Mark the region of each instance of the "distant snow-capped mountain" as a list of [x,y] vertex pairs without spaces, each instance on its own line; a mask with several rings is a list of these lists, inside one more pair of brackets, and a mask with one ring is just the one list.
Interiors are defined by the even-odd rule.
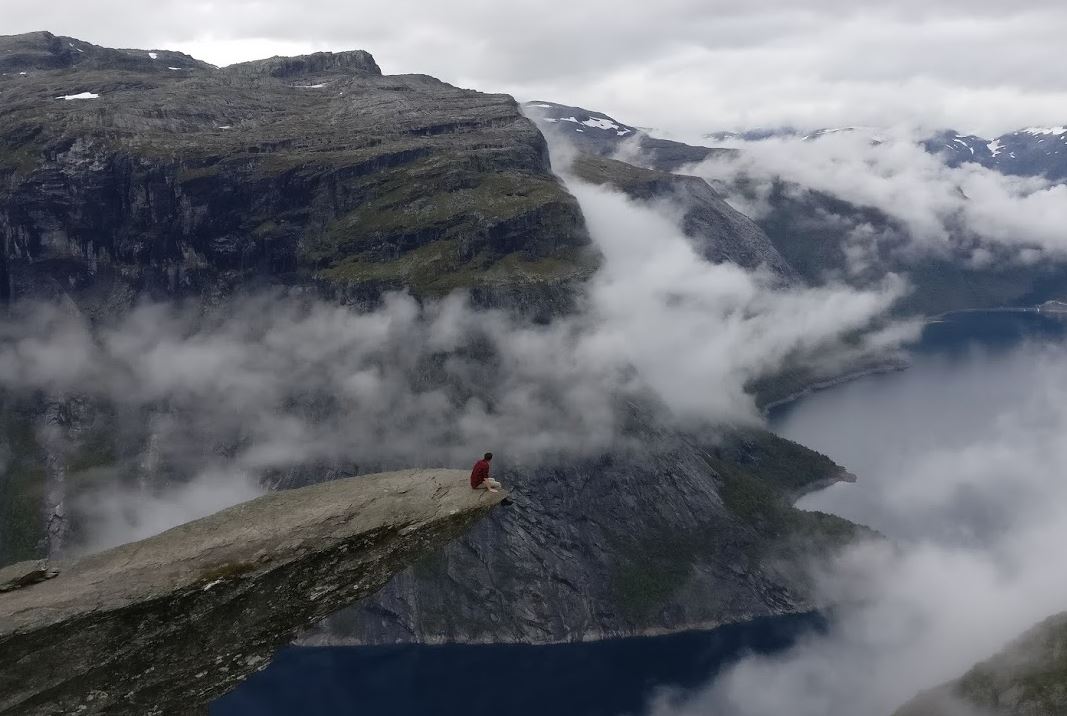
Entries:
[[958,166],[968,162],[973,162],[1006,174],[1025,176],[1043,176],[1053,181],[1067,181],[1067,126],[1052,127],[1031,127],[1000,136],[992,140],[972,135],[962,135],[952,131],[944,131],[925,141],[924,145],[928,151],[940,155],[949,166]]
[[737,141],[758,141],[775,138],[789,138],[798,136],[802,133],[792,127],[781,127],[777,128],[758,128],[739,131],[721,131],[704,134],[703,138],[716,142]]
[[[613,156],[618,153],[630,154],[642,164],[668,171],[717,155],[735,155],[737,150],[687,144],[653,137],[641,128],[623,123],[601,112],[545,101],[524,103],[525,112],[546,131],[564,133],[582,151],[601,156]],[[1043,177],[1055,182],[1067,181],[1067,126],[1026,128],[991,139],[945,129],[922,141],[923,147],[953,167],[972,162],[1009,175]],[[824,128],[809,132],[787,127],[715,132],[703,135],[709,144],[796,138],[809,141],[840,133],[855,133],[868,137],[873,144],[885,141],[883,128],[864,126]]]
[[[953,130],[943,130],[920,142],[927,151],[940,157],[950,166],[955,167],[970,162],[1011,175],[1043,177],[1056,182],[1067,181],[1067,126],[1029,127],[991,139],[973,135],[965,135]],[[788,139],[797,138],[809,141],[832,135],[846,133],[866,136],[873,144],[885,141],[882,129],[876,127],[854,126],[821,129],[806,133],[790,128],[762,129],[708,133],[704,137],[715,142],[757,141],[779,138]]]
[[637,128],[619,123],[607,115],[578,107],[574,107],[545,102],[529,102],[524,105],[527,110],[538,114],[543,121],[550,123],[560,123],[561,128],[573,124],[570,128],[576,133],[584,133],[588,132],[596,136],[616,140],[621,137],[636,135],[639,132]]
[[652,137],[640,128],[622,123],[605,114],[578,107],[543,101],[533,101],[524,104],[524,112],[545,131],[566,136],[580,151],[599,156],[613,156],[621,152],[643,165],[667,171],[673,171],[687,164],[698,162],[717,154],[734,154],[733,150],[690,145],[675,141]]

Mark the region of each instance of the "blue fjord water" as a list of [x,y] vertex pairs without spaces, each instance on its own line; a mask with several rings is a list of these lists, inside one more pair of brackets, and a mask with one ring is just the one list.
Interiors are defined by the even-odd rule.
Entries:
[[692,690],[725,665],[747,653],[767,653],[787,648],[802,633],[823,628],[824,620],[817,615],[799,615],[725,627],[709,632],[693,632],[668,636],[540,646],[518,645],[414,645],[371,647],[284,648],[268,668],[254,675],[211,707],[211,716],[300,715],[477,716],[615,716],[640,713],[649,697],[660,689]]
[[[268,668],[256,674],[212,705],[211,716],[337,715],[462,716],[616,716],[641,713],[655,694],[667,690],[685,694],[706,683],[714,674],[747,653],[771,653],[788,648],[800,635],[825,629],[827,620],[818,615],[799,615],[676,635],[545,646],[511,645],[469,645],[300,648],[283,648]],[[916,370],[923,370],[928,360],[944,362],[963,358],[978,350],[993,354],[1010,352],[1027,340],[1058,341],[1067,336],[1067,322],[1032,313],[960,313],[926,327],[920,344],[915,347]],[[803,420],[803,400],[777,409],[771,417],[772,426],[787,428]],[[862,379],[892,385],[901,375],[887,374]]]

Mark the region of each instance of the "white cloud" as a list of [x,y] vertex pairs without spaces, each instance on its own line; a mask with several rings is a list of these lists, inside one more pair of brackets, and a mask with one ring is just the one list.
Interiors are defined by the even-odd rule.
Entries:
[[78,552],[94,552],[128,542],[143,539],[168,529],[262,495],[264,491],[251,474],[234,473],[231,468],[221,466],[206,469],[189,482],[157,490],[131,490],[114,482],[109,482],[77,498],[74,507],[86,522],[83,527],[87,536],[78,547]]
[[[974,238],[1016,250],[1039,248],[1063,256],[1067,251],[1067,185],[1052,184],[1043,179],[1010,176],[970,163],[950,168],[940,158],[924,150],[912,129],[879,129],[876,137],[866,130],[829,133],[812,140],[793,137],[731,143],[741,150],[736,160],[711,160],[684,170],[730,185],[739,177],[753,178],[764,193],[777,178],[836,197],[858,206],[878,209],[905,229],[911,248],[939,253],[974,252]],[[866,227],[856,239],[878,240]],[[761,204],[748,201],[744,208],[759,213]]]

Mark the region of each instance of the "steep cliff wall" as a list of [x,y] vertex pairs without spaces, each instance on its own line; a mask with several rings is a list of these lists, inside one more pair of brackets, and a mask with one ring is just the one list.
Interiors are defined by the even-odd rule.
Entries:
[[4,72],[0,77],[0,237],[4,295],[72,295],[81,305],[101,311],[129,304],[134,295],[215,297],[235,287],[256,284],[311,284],[347,301],[372,302],[385,289],[407,288],[418,296],[439,295],[457,287],[470,288],[482,301],[546,315],[568,308],[571,284],[596,266],[577,204],[552,174],[543,137],[510,97],[463,90],[422,75],[383,76],[370,55],[362,51],[260,61],[219,69],[175,53],[113,50],[43,33],[0,38]]
[[462,539],[403,573],[378,595],[355,608],[334,616],[304,638],[304,643],[483,642],[547,643],[660,633],[732,623],[763,616],[809,611],[819,606],[803,566],[868,533],[840,518],[793,509],[791,500],[808,485],[853,478],[826,457],[762,431],[728,432],[702,438],[667,428],[652,415],[635,410],[625,427],[628,444],[589,459],[514,467],[498,475],[514,493],[515,509],[497,512]]

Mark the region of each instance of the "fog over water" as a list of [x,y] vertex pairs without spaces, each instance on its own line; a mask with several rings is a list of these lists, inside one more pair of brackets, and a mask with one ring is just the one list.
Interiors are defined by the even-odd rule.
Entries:
[[801,500],[799,507],[836,513],[872,527],[898,540],[934,539],[957,544],[990,544],[1031,514],[1053,491],[1059,494],[1067,458],[1061,445],[1065,424],[1059,402],[1063,400],[1064,348],[1030,344],[1011,351],[993,351],[976,347],[957,355],[941,353],[916,357],[913,368],[899,375],[871,377],[812,397],[782,418],[777,430],[785,436],[833,456],[863,478],[861,486],[838,485]]
[[[1067,609],[1067,576],[1058,567],[1067,527],[1067,387],[1067,343],[1043,337],[1020,342],[1012,337],[1039,322],[1033,315],[984,314],[929,328],[909,370],[866,378],[806,397],[772,417],[772,428],[827,453],[859,474],[857,485],[839,485],[803,499],[801,507],[830,511],[876,527],[893,542],[864,544],[818,575],[827,601],[837,604],[824,628],[810,629],[803,620],[769,629],[766,624],[739,625],[721,632],[581,645],[577,653],[556,647],[450,647],[450,652],[415,646],[377,649],[292,650],[217,705],[219,714],[289,713],[294,703],[330,716],[372,703],[387,703],[403,714],[428,713],[420,689],[431,689],[441,713],[535,713],[676,716],[887,716],[920,690],[955,677],[1045,616]],[[481,685],[473,696],[455,686],[467,664],[489,663],[504,682]],[[326,695],[307,702],[307,683],[331,685]],[[412,685],[411,696],[398,699],[389,686],[398,680]],[[726,653],[711,645],[736,636],[745,641]],[[783,640],[767,642],[777,628]]]
[[[648,709],[654,715],[730,714],[734,716],[885,716],[920,691],[956,677],[1043,618],[1067,609],[1067,576],[1062,569],[1062,546],[1067,538],[1067,364],[1067,346],[1061,340],[1031,339],[1012,348],[977,343],[918,354],[911,370],[867,378],[806,398],[777,419],[779,433],[830,455],[860,476],[858,484],[837,486],[805,498],[799,506],[834,513],[874,527],[893,540],[856,547],[819,576],[826,599],[839,605],[827,634],[810,636],[780,655],[745,658],[695,695],[660,693]],[[1012,320],[992,317],[972,319],[978,332],[985,322]]]

